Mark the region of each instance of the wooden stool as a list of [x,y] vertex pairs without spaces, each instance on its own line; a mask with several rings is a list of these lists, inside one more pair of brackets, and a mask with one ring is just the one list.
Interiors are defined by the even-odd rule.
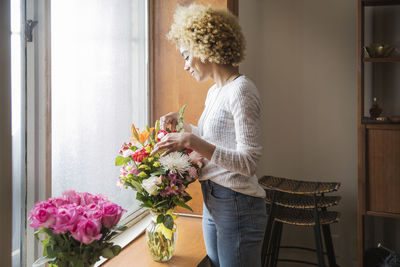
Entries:
[[[338,204],[340,200],[340,196],[326,196],[323,194],[337,191],[341,183],[313,182],[294,180],[270,176],[264,176],[259,181],[260,185],[266,190],[266,196],[268,219],[264,236],[262,251],[262,262],[264,267],[275,267],[278,261],[283,262],[294,262],[325,267],[324,253],[327,254],[330,267],[337,267],[330,229],[330,224],[338,222],[340,213],[333,211],[328,211],[327,208]],[[294,246],[280,246],[283,224],[288,224],[300,226],[312,226],[314,230],[316,249]],[[287,259],[279,259],[279,248],[290,248],[307,250],[316,252],[318,261],[318,264],[306,261]],[[326,249],[326,253],[323,251],[323,247],[321,233],[321,226],[322,228]]]

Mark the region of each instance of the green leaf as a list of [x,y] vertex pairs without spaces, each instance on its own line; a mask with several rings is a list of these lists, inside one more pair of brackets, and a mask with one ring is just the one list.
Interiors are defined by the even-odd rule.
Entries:
[[155,172],[152,172],[150,175],[150,176],[154,176],[163,175],[161,174],[165,175],[166,173],[167,172],[163,169],[161,169]]
[[136,199],[143,202],[146,201],[146,198],[142,193],[138,192],[136,194]]
[[154,204],[154,208],[156,208],[161,206],[167,202],[168,202],[168,199],[165,199],[159,202],[155,205]]
[[120,253],[121,249],[122,248],[118,245],[113,245],[115,246],[111,246],[113,247],[111,248],[115,257],[117,255]]
[[137,192],[141,192],[142,193],[144,191],[140,183],[134,180],[130,180],[130,182],[134,188]]
[[42,228],[39,228],[35,230],[34,233],[36,235],[41,233],[45,233]]
[[115,165],[118,166],[122,165],[130,161],[132,159],[128,157],[126,158],[122,156],[117,156],[115,160]]
[[183,120],[183,115],[185,110],[187,106],[188,105],[184,104],[181,109],[179,113],[180,114],[180,118],[178,119],[181,119],[182,118]]
[[126,230],[127,229],[129,228],[125,225],[121,225],[114,228],[116,231],[121,231],[121,232]]
[[188,209],[193,212],[192,208],[183,202],[177,199],[175,199],[174,202],[176,205],[184,208]]
[[56,260],[56,258],[45,257],[41,257],[32,264],[32,267],[40,267],[45,264],[52,261]]
[[159,120],[156,120],[155,127],[155,133],[157,134],[159,132],[160,128],[160,124]]
[[176,131],[181,132],[183,129],[184,122],[183,115],[187,105],[185,103],[181,109],[179,113],[179,117],[177,126],[176,127]]
[[115,256],[114,255],[114,254],[112,249],[108,247],[106,248],[104,248],[101,253],[101,257],[102,256],[105,258],[109,259]]
[[140,203],[140,207],[149,208],[153,207],[152,206],[150,202],[148,201],[145,202],[141,204]]
[[52,247],[53,246],[48,246],[47,249],[47,255],[50,257],[56,257],[57,255],[54,251]]
[[72,266],[77,267],[85,267],[83,262],[81,262],[83,261],[76,258],[73,258],[72,261]]
[[163,214],[159,214],[157,218],[157,224],[158,224],[162,222],[163,222],[164,218],[164,215]]
[[82,258],[89,258],[91,253],[90,249],[86,248],[83,252],[82,254]]
[[115,232],[115,231],[111,233],[104,237],[103,235],[103,237],[104,239],[102,240],[107,241],[111,239],[111,238],[118,234],[118,232]]
[[168,214],[164,216],[164,218],[163,223],[165,227],[171,230],[173,229],[174,224],[173,217],[170,215]]

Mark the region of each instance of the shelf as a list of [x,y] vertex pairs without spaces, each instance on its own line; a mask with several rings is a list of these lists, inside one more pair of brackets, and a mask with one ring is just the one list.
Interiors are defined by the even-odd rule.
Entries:
[[393,122],[388,120],[386,121],[380,121],[371,119],[367,117],[363,117],[365,118],[362,118],[362,124],[369,125],[400,125],[400,122]]
[[394,218],[398,218],[398,219],[400,218],[400,214],[398,213],[381,212],[371,211],[366,211],[366,215],[372,216],[383,217]]
[[400,57],[395,57],[397,58],[363,58],[363,62],[380,62],[378,63],[384,62],[388,62],[392,63],[396,62],[400,62]]
[[361,3],[365,6],[376,6],[393,5],[400,5],[400,0],[365,0]]
[[400,130],[400,124],[396,123],[398,124],[391,123],[393,124],[366,124],[366,126],[365,127],[370,130]]

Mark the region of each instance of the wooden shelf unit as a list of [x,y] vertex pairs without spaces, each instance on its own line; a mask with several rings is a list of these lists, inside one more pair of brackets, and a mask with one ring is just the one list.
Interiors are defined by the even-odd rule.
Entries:
[[[364,48],[366,44],[366,30],[370,30],[368,37],[370,42],[383,42],[374,38],[375,33],[371,28],[365,29],[367,25],[375,30],[380,28],[372,22],[366,23],[367,18],[365,9],[368,8],[368,12],[373,12],[377,9],[388,8],[382,6],[394,6],[391,10],[395,19],[400,19],[400,0],[358,0],[358,27],[357,60],[358,102],[358,220],[358,251],[359,267],[364,266],[363,259],[366,248],[366,237],[369,233],[365,231],[365,220],[373,217],[392,218],[400,220],[400,122],[373,120],[365,116],[367,98],[372,97],[374,92],[369,94],[365,92],[368,83],[373,90],[383,90],[387,88],[382,76],[374,76],[374,72],[367,72],[365,67],[373,68],[384,67],[397,68],[397,65],[386,65],[387,63],[400,64],[399,56],[384,58],[369,58],[364,55]],[[400,38],[394,30],[395,34],[390,36],[391,40]],[[393,94],[399,87],[396,81],[394,90],[389,91]],[[373,87],[380,83],[384,85],[380,88]],[[397,75],[397,72],[393,72],[389,75]],[[400,52],[400,47],[395,48]],[[395,25],[387,27],[399,27]],[[394,116],[399,114],[389,114]]]
[[389,63],[400,62],[400,58],[393,58],[387,57],[385,58],[365,58],[364,57],[363,62],[372,62],[385,63],[383,62]]
[[362,5],[369,6],[376,6],[393,5],[400,5],[400,1],[398,0],[364,0],[360,2],[362,2]]
[[[400,122],[395,122],[388,120],[383,121],[375,120],[368,118],[363,118],[362,120],[362,124],[366,125],[367,128],[375,127],[375,125],[383,125],[392,126],[396,127],[396,125],[400,125]],[[372,125],[374,126],[371,126]]]
[[371,211],[367,211],[366,214],[372,216],[376,216],[390,218],[400,219],[400,214],[398,213],[379,212]]

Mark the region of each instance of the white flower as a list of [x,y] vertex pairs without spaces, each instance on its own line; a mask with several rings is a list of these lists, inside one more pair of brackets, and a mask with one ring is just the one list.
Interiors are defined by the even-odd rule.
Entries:
[[188,156],[186,154],[179,152],[173,152],[163,157],[160,157],[159,161],[163,167],[164,169],[169,170],[173,172],[177,172],[182,173],[189,170],[191,166],[190,160]]
[[152,177],[143,180],[142,183],[142,187],[151,195],[156,195],[160,192],[157,191],[157,185],[155,183],[159,177],[155,176],[150,176]]
[[157,138],[162,139],[165,135],[165,133],[161,132],[157,135]]
[[126,149],[125,151],[124,149],[122,156],[125,157],[129,157],[135,153],[130,149]]

